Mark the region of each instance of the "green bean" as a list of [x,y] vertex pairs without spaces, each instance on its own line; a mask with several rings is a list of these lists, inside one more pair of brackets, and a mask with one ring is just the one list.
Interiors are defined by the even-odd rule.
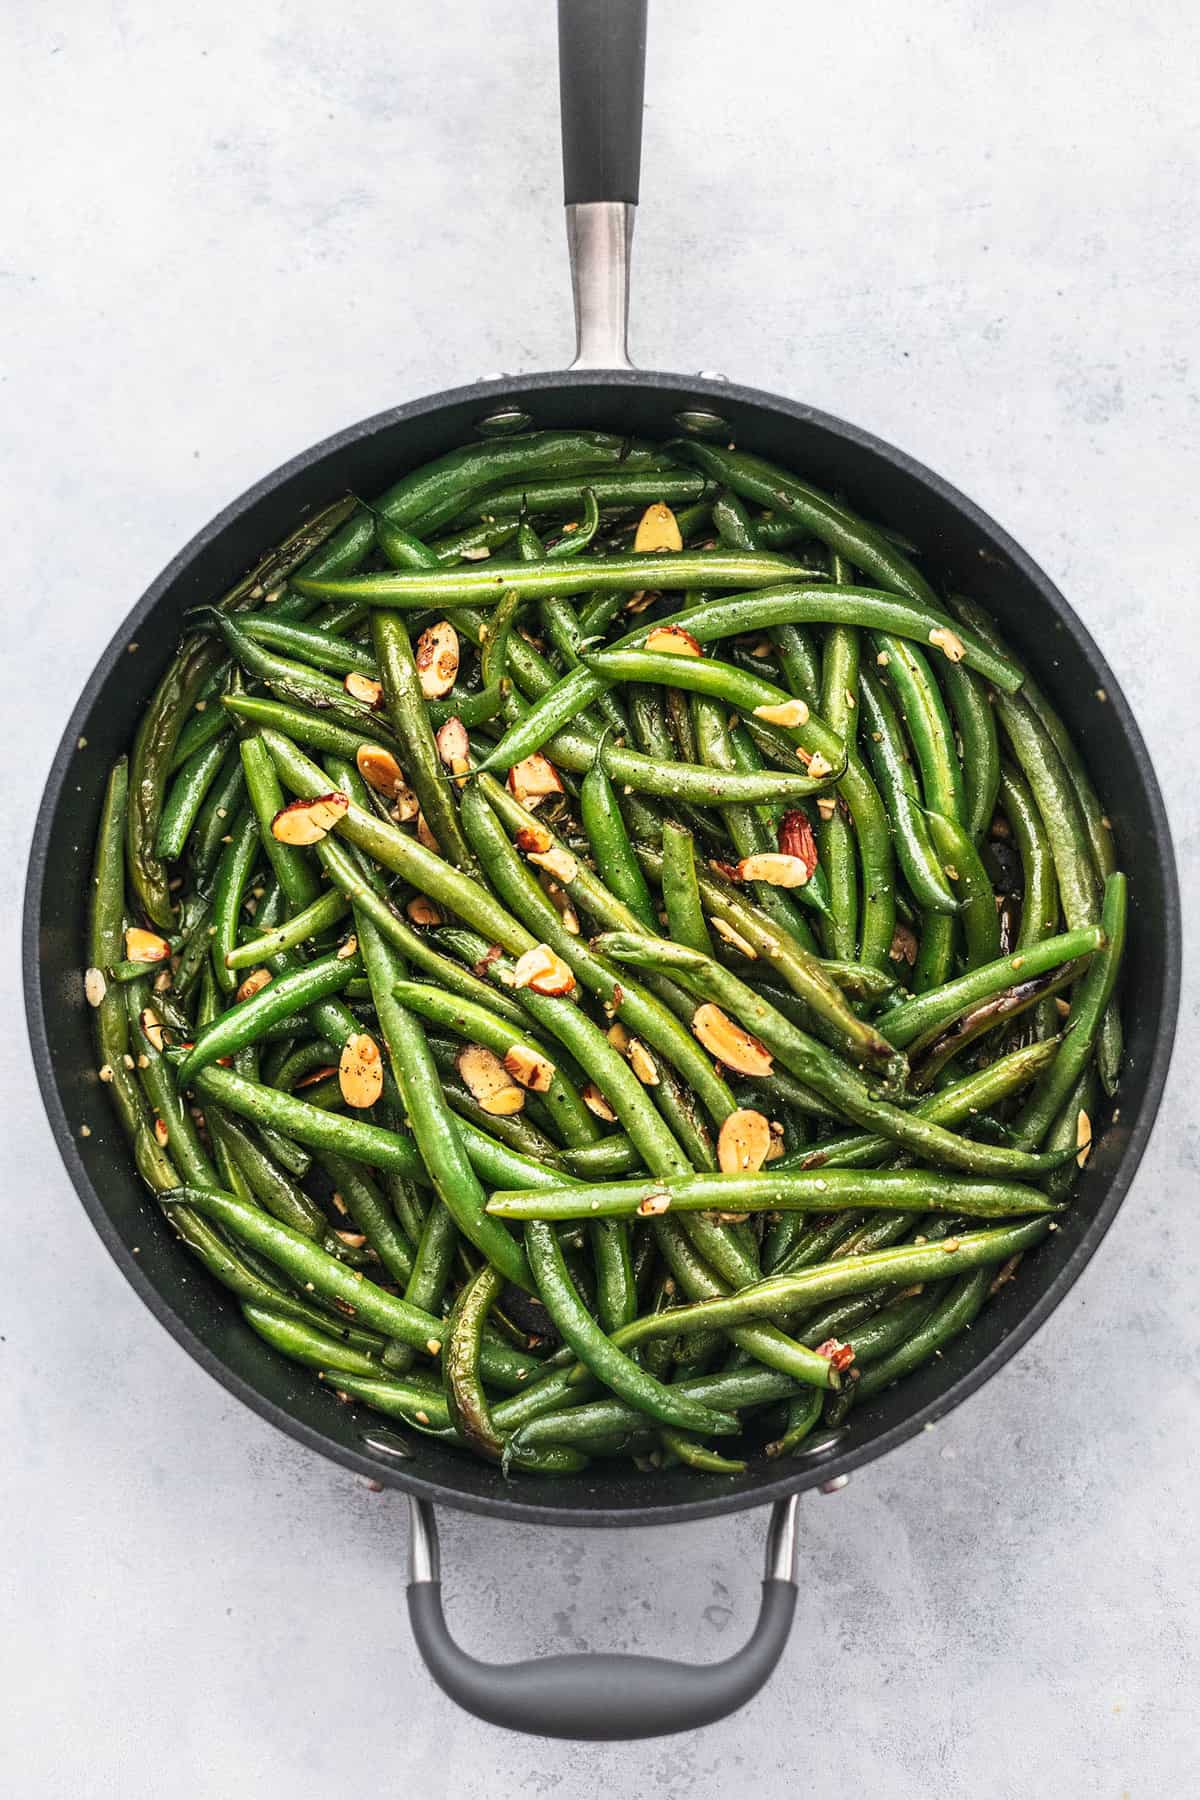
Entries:
[[332,1335],[275,1309],[243,1301],[241,1310],[247,1321],[260,1337],[291,1360],[313,1368],[342,1371],[370,1378],[382,1374],[381,1365],[376,1357],[348,1346]]
[[244,890],[258,861],[262,849],[257,820],[248,808],[235,821],[218,864],[214,882],[211,933],[211,944],[214,972],[218,987],[230,993],[237,985],[236,977],[225,961],[225,956],[236,946],[239,915],[243,904]]
[[490,1310],[498,1298],[504,1281],[498,1269],[486,1264],[463,1286],[449,1318],[443,1361],[443,1373],[449,1418],[461,1437],[484,1459],[499,1461],[503,1444],[494,1425],[480,1373],[480,1360],[484,1330]]
[[584,831],[590,843],[603,881],[649,932],[657,932],[658,922],[646,881],[632,848],[611,781],[601,761],[605,742],[602,738],[595,759],[580,788],[580,811]]
[[860,690],[870,758],[891,819],[896,852],[909,887],[920,906],[935,912],[955,913],[958,903],[948,886],[929,837],[915,777],[909,764],[898,717],[881,684],[865,669],[861,673]]
[[425,707],[418,672],[405,622],[398,614],[377,612],[372,621],[375,652],[380,666],[388,712],[403,754],[403,762],[409,783],[418,797],[424,818],[445,857],[460,869],[471,867],[471,857],[457,819],[452,790],[443,767]]
[[663,825],[661,872],[663,900],[666,911],[668,935],[674,940],[708,955],[712,955],[712,942],[704,916],[696,869],[694,839],[692,833],[668,818]]
[[204,800],[220,770],[232,740],[228,733],[221,733],[206,745],[196,750],[175,776],[161,813],[154,849],[155,855],[164,861],[174,861],[180,857]]
[[231,748],[206,798],[191,832],[187,852],[191,873],[199,889],[206,893],[230,830],[230,822],[241,814],[245,798],[245,784],[238,750]]
[[994,711],[985,682],[968,667],[943,658],[938,665],[938,675],[949,702],[960,747],[963,796],[962,823],[974,841],[978,842],[987,830],[996,806],[1000,776],[999,743]]
[[307,906],[295,912],[281,924],[259,931],[226,953],[226,966],[234,970],[260,964],[269,957],[281,954],[313,939],[323,937],[346,916],[350,909],[349,901],[338,890],[326,890]]
[[[617,1399],[605,1399],[540,1415],[520,1427],[513,1447],[525,1451],[549,1444],[593,1445],[628,1434],[637,1435],[644,1427],[645,1415]],[[695,1377],[677,1384],[679,1396],[702,1405],[716,1404],[736,1410],[784,1398],[795,1391],[795,1383],[787,1375],[764,1369],[744,1369],[733,1372]]]
[[1082,812],[1058,753],[1031,707],[1021,696],[1001,697],[997,701],[1000,723],[1032,792],[1049,841],[1056,871],[1063,914],[1071,928],[1093,923],[1099,914],[1099,887]]
[[384,1196],[359,1165],[334,1153],[326,1152],[321,1160],[357,1231],[365,1236],[368,1245],[391,1278],[402,1285],[410,1280],[414,1265],[413,1251]]
[[320,1206],[278,1167],[263,1147],[238,1122],[219,1110],[210,1108],[206,1122],[223,1170],[242,1182],[255,1201],[274,1217],[311,1240],[323,1241],[328,1228],[328,1222]]
[[1010,988],[1016,978],[1024,982],[1102,948],[1105,941],[1103,929],[1096,925],[1055,935],[1009,957],[1001,957],[919,997],[904,999],[875,1021],[881,1034],[899,1047],[922,1047],[964,1011]]
[[252,642],[338,674],[357,672],[373,677],[378,676],[378,666],[370,648],[311,624],[301,624],[264,615],[254,615],[240,622],[241,634]]
[[700,502],[710,491],[704,476],[686,471],[665,470],[633,473],[598,474],[585,481],[571,477],[532,481],[491,493],[463,510],[453,522],[465,525],[475,520],[544,514],[573,516],[585,502],[588,491],[592,493],[599,507],[608,510],[647,506],[656,502],[673,507]]
[[285,806],[285,797],[269,753],[264,744],[256,737],[242,740],[240,751],[248,796],[257,821],[263,847],[290,910],[300,911],[312,905],[320,896],[320,885],[312,860],[302,849],[279,840],[272,830],[273,821]]
[[[211,698],[202,698],[194,703],[192,715],[179,733],[168,769],[168,775],[174,775],[193,757],[224,732],[228,723],[224,710],[213,702],[219,700],[226,673],[220,671],[222,680],[214,686]],[[203,693],[214,680],[211,675]]]
[[[817,845],[830,890],[830,911],[823,928],[827,950],[834,956],[851,961],[856,956],[858,943],[858,868],[854,832],[847,820],[836,807],[823,812],[817,828]],[[825,634],[817,704],[829,727],[849,748],[857,737],[857,719],[860,653],[860,637],[853,627],[834,627]]]
[[954,884],[959,904],[959,918],[963,931],[968,971],[999,958],[1001,949],[999,923],[991,883],[970,835],[956,819],[932,809],[926,816],[930,837],[944,872]]
[[962,778],[955,752],[949,716],[926,657],[901,637],[877,632],[871,638],[876,664],[884,669],[884,684],[894,696],[920,772],[920,785],[926,808],[959,822],[965,817]]
[[967,1329],[982,1307],[987,1295],[995,1265],[991,1264],[957,1279],[943,1300],[902,1345],[864,1371],[857,1388],[857,1399],[866,1399],[925,1362],[961,1331]]
[[314,1002],[343,990],[363,969],[362,960],[356,953],[346,957],[337,951],[280,976],[203,1028],[175,1075],[181,1087],[188,1087],[198,1070],[259,1040],[263,1029],[307,1010]]
[[364,721],[361,729],[351,724],[335,722],[324,715],[262,696],[231,693],[223,697],[222,704],[230,714],[260,729],[271,728],[310,748],[334,754],[353,761],[362,744],[378,745],[399,756],[402,747],[380,720]]

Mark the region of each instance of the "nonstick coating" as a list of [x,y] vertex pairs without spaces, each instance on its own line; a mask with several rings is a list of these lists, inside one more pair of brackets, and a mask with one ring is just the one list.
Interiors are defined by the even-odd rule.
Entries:
[[[1179,906],[1172,848],[1163,803],[1142,738],[1111,671],[1061,595],[1020,549],[969,501],[899,451],[828,415],[755,391],[715,382],[641,372],[537,376],[455,390],[379,415],[313,448],[261,482],[202,531],[150,588],[112,640],[75,708],[52,766],[35,833],[25,914],[26,995],[35,1062],[53,1129],[82,1204],[130,1282],[176,1339],[233,1393],[292,1436],[364,1475],[463,1509],[549,1523],[611,1525],[664,1522],[740,1510],[831,1478],[868,1461],[948,1412],[1002,1365],[1059,1303],[1104,1236],[1140,1160],[1161,1096],[1173,1036],[1179,985]],[[935,585],[968,593],[985,605],[1053,698],[1085,755],[1113,822],[1120,864],[1131,875],[1129,940],[1123,975],[1128,1046],[1117,1125],[1110,1125],[1082,1177],[1073,1209],[963,1338],[917,1374],[853,1411],[837,1443],[781,1464],[758,1460],[740,1478],[712,1477],[685,1470],[648,1474],[603,1462],[570,1479],[505,1481],[498,1470],[334,1401],[313,1378],[270,1351],[243,1323],[235,1305],[178,1244],[141,1186],[94,1069],[88,1012],[82,998],[83,930],[93,840],[105,773],[131,739],[144,701],[174,653],[185,608],[220,595],[305,513],[345,492],[376,493],[402,473],[469,439],[503,401],[522,407],[537,427],[591,427],[663,439],[678,434],[674,414],[697,403],[722,415],[739,445],[784,463],[917,542]],[[381,1429],[409,1445],[407,1460],[367,1447]]]

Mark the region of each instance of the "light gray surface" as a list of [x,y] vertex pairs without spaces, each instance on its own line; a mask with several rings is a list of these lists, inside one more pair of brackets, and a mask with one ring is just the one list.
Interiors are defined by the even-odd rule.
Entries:
[[[1,1086],[8,1211],[0,1286],[0,1788],[41,1800],[215,1800],[408,1792],[431,1796],[874,1796],[917,1800],[1194,1795],[1196,1672],[1197,1133],[1184,1081],[1200,1050],[1195,987],[1187,995],[1168,1106],[1129,1203],[1085,1279],[1027,1351],[954,1418],[802,1511],[799,1625],[774,1685],[740,1717],[680,1741],[589,1749],[508,1739],[455,1713],[418,1667],[403,1612],[405,1508],[283,1440],[224,1396],[137,1305],[69,1191],[33,1088],[9,954]],[[547,0],[484,4],[68,3],[7,11],[3,264],[5,580],[3,902],[12,945],[30,819],[62,718],[120,615],[187,536],[261,472],[340,425],[406,396],[493,370],[561,364],[571,335],[558,186],[552,9]],[[812,8],[759,0],[734,8],[654,0],[632,344],[643,365],[722,370],[859,420],[937,467],[1000,518],[1065,588],[1121,674],[1163,772],[1188,893],[1197,881],[1196,562],[1197,31],[1192,7],[1115,4]],[[724,1655],[754,1614],[763,1519],[754,1515],[637,1535],[548,1534],[448,1516],[444,1525],[450,1615],[470,1645],[494,1657],[587,1645]]]

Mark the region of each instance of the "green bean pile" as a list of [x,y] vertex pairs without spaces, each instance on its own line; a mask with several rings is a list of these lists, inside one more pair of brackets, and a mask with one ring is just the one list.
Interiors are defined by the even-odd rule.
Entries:
[[334,1395],[522,1473],[565,1475],[600,1457],[734,1474],[750,1455],[786,1456],[962,1334],[1064,1208],[1122,1060],[1116,988],[1127,895],[1100,801],[1059,717],[974,603],[935,595],[904,542],[774,464],[699,440],[660,447],[584,431],[549,431],[467,445],[407,475],[372,504],[351,495],[305,523],[222,600],[200,609],[108,784],[99,829],[86,961],[99,1064],[139,1171],[179,1236],[274,1350],[316,1371]]

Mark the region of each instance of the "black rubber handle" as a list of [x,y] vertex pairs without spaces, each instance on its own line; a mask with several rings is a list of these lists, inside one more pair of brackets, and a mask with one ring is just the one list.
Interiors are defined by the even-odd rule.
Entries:
[[733,1656],[716,1664],[692,1665],[655,1658],[608,1654],[562,1655],[507,1664],[486,1664],[466,1654],[451,1637],[445,1620],[439,1581],[416,1581],[408,1587],[408,1603],[413,1632],[422,1657],[436,1682],[459,1706],[494,1725],[541,1736],[582,1740],[630,1740],[696,1729],[728,1715],[750,1700],[771,1675],[787,1642],[796,1602],[796,1587],[790,1580],[766,1579],[758,1621],[748,1642]]
[[646,0],[558,0],[560,85],[565,203],[569,205],[601,201],[637,203],[639,187],[646,38]]

